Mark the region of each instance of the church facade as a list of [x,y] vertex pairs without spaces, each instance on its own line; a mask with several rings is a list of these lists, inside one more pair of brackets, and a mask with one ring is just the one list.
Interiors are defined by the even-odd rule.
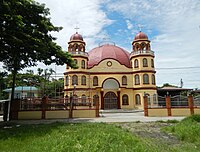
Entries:
[[65,86],[64,90],[65,94],[65,97],[69,97],[70,95],[74,95],[78,98],[84,103],[87,99],[93,100],[94,105],[98,100],[99,102],[100,109],[143,109],[144,103],[143,96],[146,95],[148,96],[148,104],[153,105],[156,97],[157,97],[155,74],[156,73],[154,65],[154,53],[151,49],[150,42],[147,35],[142,32],[137,33],[132,43],[132,52],[128,52],[125,50],[113,44],[107,44],[101,45],[87,52],[85,49],[86,43],[81,35],[77,32],[72,35],[68,44],[68,51],[71,55],[78,67],[77,69],[73,69],[67,66],[64,75]]

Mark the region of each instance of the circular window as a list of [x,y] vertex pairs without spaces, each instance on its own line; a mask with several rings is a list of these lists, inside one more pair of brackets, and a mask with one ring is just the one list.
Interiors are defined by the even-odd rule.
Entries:
[[108,67],[111,67],[112,66],[112,62],[110,61],[108,61],[107,64]]

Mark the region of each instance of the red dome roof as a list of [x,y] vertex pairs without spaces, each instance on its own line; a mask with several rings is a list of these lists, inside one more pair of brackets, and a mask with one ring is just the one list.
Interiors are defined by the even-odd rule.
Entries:
[[83,41],[83,39],[82,35],[78,34],[78,32],[77,32],[70,37],[70,41],[76,40],[80,40]]
[[103,45],[99,47],[97,47],[88,52],[89,54],[88,68],[90,68],[100,63],[102,60],[107,59],[113,59],[117,61],[121,64],[126,66],[127,67],[131,67],[129,57],[129,53],[121,48],[113,45],[107,44],[105,45]]
[[141,31],[135,36],[134,40],[145,40],[143,39],[148,40],[148,36],[142,32]]

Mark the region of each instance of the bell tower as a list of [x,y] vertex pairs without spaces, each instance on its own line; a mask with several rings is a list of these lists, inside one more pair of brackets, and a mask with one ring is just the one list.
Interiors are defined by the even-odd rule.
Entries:
[[[87,71],[88,58],[88,54],[85,50],[86,43],[85,43],[81,34],[80,34],[76,31],[77,32],[70,37],[70,41],[68,43],[68,53],[72,55],[71,56],[77,66],[77,68],[75,69],[70,68],[67,64],[66,69],[66,70],[64,74],[65,90],[68,90],[66,91],[65,92],[65,96],[70,96],[70,94],[76,94],[79,96],[83,95],[81,94],[77,94],[77,91],[75,93],[75,90],[77,90],[83,89],[88,87],[88,81],[89,79],[86,71]],[[80,91],[83,92],[85,91]],[[85,93],[84,95],[86,95]]]
[[[130,55],[130,58],[132,65],[134,83],[133,85],[135,89],[135,95],[140,95],[141,99],[142,99],[141,106],[143,106],[143,98],[144,94],[149,95],[149,104],[153,104],[154,100],[153,102],[152,96],[154,96],[157,94],[156,87],[155,74],[156,72],[154,66],[154,53],[151,49],[150,42],[147,35],[140,31],[135,37],[132,43],[132,51]],[[152,101],[150,100],[151,98],[152,100]]]

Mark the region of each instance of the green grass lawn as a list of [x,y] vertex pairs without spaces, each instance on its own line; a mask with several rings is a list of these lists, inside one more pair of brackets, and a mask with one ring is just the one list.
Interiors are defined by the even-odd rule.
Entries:
[[53,123],[55,124],[37,125],[23,125],[19,127],[13,126],[13,128],[9,128],[5,129],[1,128],[0,133],[0,151],[3,152],[3,151],[20,152],[24,151],[29,152],[48,152],[53,151],[57,152],[64,151],[62,152],[68,151],[72,152],[83,151],[87,152],[92,151],[90,152],[97,151],[104,152],[111,151],[115,152],[142,151],[156,151],[149,146],[150,145],[145,144],[142,140],[128,132],[123,130],[120,128],[113,125],[100,123],[81,123],[75,124]]
[[184,142],[184,143],[188,143],[188,144],[192,145],[190,151],[200,151],[200,115],[193,115],[184,119],[180,122],[172,126],[167,127],[163,128],[164,131],[170,133],[171,133],[178,137],[178,139]]
[[[10,124],[13,128],[4,128],[3,125],[0,125],[0,152],[58,152],[80,152],[92,152],[96,151],[101,152],[130,152],[134,151],[139,152],[157,152],[164,151],[169,152],[174,151],[178,151],[182,152],[186,151],[190,152],[195,151],[200,151],[200,116],[193,116],[189,117],[180,122],[174,123],[166,122],[170,124],[162,129],[163,131],[174,135],[178,138],[177,145],[176,143],[164,142],[167,140],[162,140],[162,136],[158,138],[144,135],[148,133],[148,126],[142,131],[140,136],[134,133],[133,127],[129,129],[120,127],[119,124],[91,123],[75,123],[77,124],[63,123],[44,124],[36,125],[24,125],[18,126],[15,124]],[[137,123],[128,123],[134,126],[137,128]],[[156,122],[161,124],[162,122]]]

